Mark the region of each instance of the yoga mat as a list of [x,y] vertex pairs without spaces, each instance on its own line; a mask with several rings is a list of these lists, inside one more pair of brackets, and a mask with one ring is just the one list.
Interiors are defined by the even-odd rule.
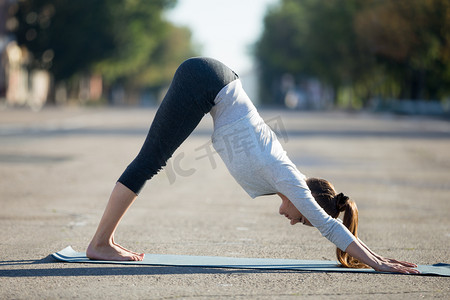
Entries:
[[[77,252],[69,246],[64,249],[51,255],[56,259],[64,262],[81,263],[123,264],[142,265],[172,266],[195,267],[222,268],[249,269],[294,270],[304,271],[327,272],[349,272],[372,273],[381,273],[370,269],[359,269],[341,268],[336,261],[305,260],[283,259],[257,258],[244,258],[204,256],[177,255],[155,254],[145,254],[144,261],[109,261],[91,260],[87,258],[84,252]],[[450,264],[437,264],[435,265],[419,265],[417,269],[421,272],[421,275],[429,275],[450,276]]]

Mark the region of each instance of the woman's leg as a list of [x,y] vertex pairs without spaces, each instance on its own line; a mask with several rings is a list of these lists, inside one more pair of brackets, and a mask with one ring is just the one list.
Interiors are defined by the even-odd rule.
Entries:
[[143,254],[134,253],[122,247],[114,242],[114,233],[120,221],[125,213],[137,197],[137,195],[118,181],[112,192],[109,200],[95,234],[87,249],[86,254],[90,259],[111,260],[132,260],[137,261],[142,260]]
[[124,248],[114,242],[114,233],[122,217],[134,201],[145,183],[162,168],[180,145],[193,131],[205,114],[209,112],[214,104],[214,100],[219,91],[226,85],[239,77],[234,72],[217,60],[206,58],[194,58],[186,61],[178,68],[170,87],[155,116],[146,139],[138,155],[127,168],[119,179],[112,193],[97,230],[86,252],[88,258],[106,260],[142,260],[143,255],[135,253]]

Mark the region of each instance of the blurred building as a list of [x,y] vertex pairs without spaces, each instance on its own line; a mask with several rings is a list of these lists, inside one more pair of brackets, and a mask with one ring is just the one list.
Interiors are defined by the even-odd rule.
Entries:
[[9,37],[7,31],[7,23],[10,1],[6,0],[0,0],[0,103],[2,103],[6,97],[6,86],[7,88],[6,70],[7,66],[6,65],[6,47],[9,41]]
[[51,80],[49,73],[43,70],[30,70],[28,67],[30,63],[30,53],[24,48],[19,46],[11,33],[18,26],[18,22],[14,15],[17,4],[17,0],[0,0],[0,106],[22,106],[27,105],[36,110],[41,108],[47,100],[50,88]]

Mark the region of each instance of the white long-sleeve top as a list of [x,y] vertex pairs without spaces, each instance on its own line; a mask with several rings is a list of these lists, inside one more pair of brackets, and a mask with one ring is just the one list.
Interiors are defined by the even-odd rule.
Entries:
[[259,115],[255,107],[243,89],[241,82],[237,79],[226,86],[218,93],[215,99],[215,104],[210,112],[214,122],[214,131],[212,137],[213,146],[219,154],[233,177],[252,198],[264,195],[279,193],[285,195],[311,224],[320,231],[322,235],[332,242],[339,248],[344,251],[355,238],[342,223],[340,220],[332,218],[319,206],[313,197],[305,181],[305,177],[290,160],[282,147],[275,134]]

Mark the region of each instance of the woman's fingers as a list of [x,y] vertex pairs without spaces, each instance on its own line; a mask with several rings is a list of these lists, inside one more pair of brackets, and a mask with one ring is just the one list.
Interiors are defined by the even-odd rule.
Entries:
[[420,271],[419,271],[415,269],[404,267],[397,267],[399,268],[395,268],[401,273],[408,274],[420,274]]
[[382,257],[379,257],[383,262],[388,263],[398,264],[407,267],[412,268],[416,268],[417,266],[416,264],[404,261],[400,261],[395,259],[386,258]]
[[404,261],[400,261],[393,259],[389,259],[390,262],[399,264],[407,267],[416,268],[417,266],[416,264]]
[[387,263],[383,263],[383,265],[376,271],[389,272],[393,272],[407,274],[420,274],[420,271],[417,270],[407,266],[397,263],[385,262]]
[[416,264],[403,261],[401,261],[397,262],[405,266],[415,268],[418,266]]

